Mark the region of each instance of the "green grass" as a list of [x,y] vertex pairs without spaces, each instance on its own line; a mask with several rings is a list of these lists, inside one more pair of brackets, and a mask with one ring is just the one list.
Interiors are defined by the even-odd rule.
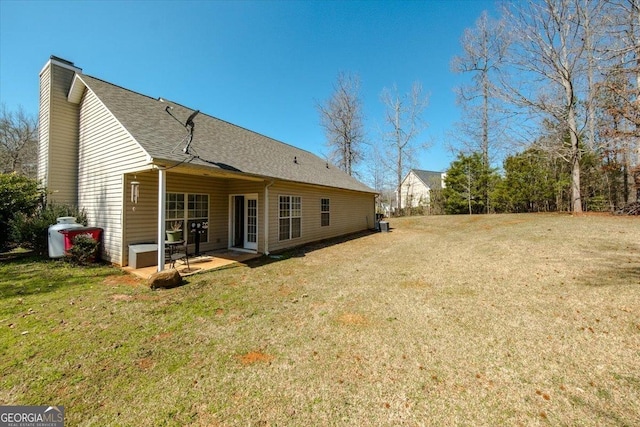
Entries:
[[392,218],[392,232],[366,235],[334,245],[314,245],[293,252],[281,260],[190,276],[185,286],[165,291],[152,291],[118,269],[107,267],[78,268],[62,262],[36,262],[26,259],[0,263],[0,404],[64,404],[68,425],[591,425],[639,425],[640,417],[640,220],[605,216],[574,217],[560,214]]

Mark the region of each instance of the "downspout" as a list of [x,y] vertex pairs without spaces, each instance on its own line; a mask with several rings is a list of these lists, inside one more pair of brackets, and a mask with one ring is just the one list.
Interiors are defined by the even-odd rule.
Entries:
[[265,200],[264,205],[264,231],[265,229],[264,236],[264,254],[268,256],[269,254],[269,188],[276,182],[273,180],[265,186],[264,197]]
[[160,167],[159,171],[158,184],[158,224],[157,231],[158,229],[157,240],[158,244],[157,257],[157,271],[159,272],[164,270],[165,262],[165,253],[164,249],[165,235],[165,215],[166,193],[166,171]]
[[377,217],[378,212],[378,208],[380,207],[380,211],[383,211],[383,208],[381,207],[380,194],[376,193],[373,198],[373,230],[380,231],[379,227],[378,216]]

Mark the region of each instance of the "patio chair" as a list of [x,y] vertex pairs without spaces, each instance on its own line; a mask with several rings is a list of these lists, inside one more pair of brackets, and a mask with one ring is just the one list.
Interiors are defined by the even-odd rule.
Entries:
[[175,268],[176,261],[183,261],[183,263],[186,263],[188,269],[190,270],[188,251],[188,244],[186,239],[183,244],[175,248],[174,250],[170,255],[170,268]]

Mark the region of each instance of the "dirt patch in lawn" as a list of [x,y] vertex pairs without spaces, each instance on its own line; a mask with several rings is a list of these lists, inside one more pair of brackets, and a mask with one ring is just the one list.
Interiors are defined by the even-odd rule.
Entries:
[[270,363],[274,358],[274,356],[263,353],[259,351],[252,351],[242,355],[238,355],[237,358],[243,366],[252,365],[258,363]]
[[278,295],[281,296],[286,297],[292,294],[293,294],[294,290],[290,287],[285,285],[281,285],[278,289]]
[[111,298],[114,302],[123,301],[131,301],[135,298],[133,296],[124,294],[115,294],[111,296]]
[[129,286],[141,286],[143,283],[143,279],[137,277],[132,275],[126,274],[128,275],[112,275],[105,278],[103,282],[105,285],[116,286],[122,285]]
[[344,325],[351,325],[364,326],[369,324],[369,322],[363,315],[356,313],[344,313],[337,318],[338,322]]
[[171,332],[163,332],[153,337],[152,341],[162,341],[167,339],[168,338],[172,337],[173,333]]
[[139,360],[138,359],[137,365],[139,369],[144,370],[148,370],[152,368],[155,364],[151,358],[150,357],[146,357]]

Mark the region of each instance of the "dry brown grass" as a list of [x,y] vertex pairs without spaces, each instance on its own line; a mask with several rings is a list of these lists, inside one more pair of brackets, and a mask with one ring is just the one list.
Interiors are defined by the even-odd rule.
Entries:
[[[404,218],[391,220],[392,232],[366,235],[335,245],[316,245],[296,251],[284,260],[192,276],[187,286],[155,293],[130,284],[113,282],[78,294],[76,306],[50,304],[40,308],[43,323],[48,317],[57,328],[56,345],[29,335],[18,338],[10,356],[20,360],[2,365],[4,377],[0,403],[63,404],[72,424],[97,425],[495,425],[639,425],[640,421],[640,220],[635,218],[572,216],[556,214]],[[24,382],[14,380],[24,374]]]

